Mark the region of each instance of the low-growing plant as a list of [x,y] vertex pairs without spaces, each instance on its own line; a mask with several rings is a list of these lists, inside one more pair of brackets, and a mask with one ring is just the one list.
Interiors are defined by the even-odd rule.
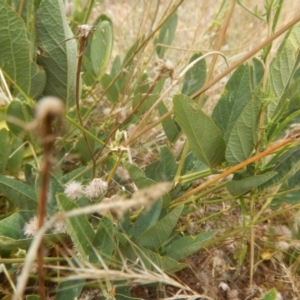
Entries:
[[[3,102],[0,136],[0,174],[1,210],[0,227],[1,299],[64,299],[143,299],[148,291],[148,299],[240,299],[232,282],[239,277],[244,286],[240,298],[278,299],[289,284],[282,286],[276,282],[262,286],[256,277],[257,269],[266,263],[279,261],[290,270],[289,276],[297,278],[299,271],[299,221],[300,153],[298,123],[300,112],[300,55],[300,14],[295,15],[286,25],[278,26],[280,14],[285,7],[283,1],[265,1],[263,8],[250,9],[244,1],[223,1],[214,20],[220,21],[218,39],[210,51],[196,51],[182,68],[167,57],[179,25],[177,10],[183,6],[184,0],[169,1],[168,5],[145,3],[145,16],[134,42],[124,55],[114,53],[114,22],[106,15],[92,11],[98,4],[93,1],[64,2],[60,0],[22,1],[0,1],[0,44],[1,98]],[[232,63],[221,50],[236,4],[268,29],[265,39]],[[204,256],[210,254],[212,258],[204,269],[218,282],[217,291],[208,291],[203,275],[197,275],[203,288],[196,289],[184,281],[181,270],[194,269],[189,257]],[[216,104],[208,110],[206,105],[212,96],[206,91],[226,79],[224,90],[215,96]],[[225,66],[222,72],[215,73],[217,57],[222,57]],[[289,295],[299,295],[300,289],[295,288]],[[66,8],[74,10],[66,17]],[[276,39],[284,34],[279,46]],[[294,227],[290,218],[295,214]],[[86,25],[92,17],[94,23]],[[226,262],[225,252],[231,262]]]

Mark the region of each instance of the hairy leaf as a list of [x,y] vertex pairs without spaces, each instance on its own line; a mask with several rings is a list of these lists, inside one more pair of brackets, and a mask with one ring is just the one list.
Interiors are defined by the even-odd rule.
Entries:
[[[38,63],[44,67],[47,77],[47,82],[43,94],[56,96],[62,99],[66,105],[67,109],[73,106],[75,102],[76,68],[77,70],[77,47],[76,40],[72,39],[73,35],[68,23],[63,2],[58,0],[44,0],[41,3],[36,13],[36,28],[37,42],[40,52],[38,59]],[[67,39],[71,39],[65,42],[63,42]]]
[[240,115],[236,118],[235,123],[230,133],[228,133],[228,137],[225,155],[228,162],[232,165],[237,164],[245,160],[250,157],[253,150],[256,144],[258,139],[257,134],[259,123],[259,118],[261,106],[261,102],[260,99],[254,96],[246,105]]

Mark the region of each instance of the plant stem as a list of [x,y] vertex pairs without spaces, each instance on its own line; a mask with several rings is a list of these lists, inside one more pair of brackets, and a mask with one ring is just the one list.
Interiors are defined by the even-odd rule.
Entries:
[[[83,54],[85,50],[90,33],[86,34],[87,33],[83,33],[80,37],[79,47],[79,51],[77,67],[76,76],[76,108],[77,114],[81,127],[85,127],[84,126],[80,111],[80,87],[81,69]],[[89,153],[91,158],[93,168],[92,169],[93,178],[95,178],[96,174],[96,162],[89,142],[85,132],[83,131],[82,133]]]

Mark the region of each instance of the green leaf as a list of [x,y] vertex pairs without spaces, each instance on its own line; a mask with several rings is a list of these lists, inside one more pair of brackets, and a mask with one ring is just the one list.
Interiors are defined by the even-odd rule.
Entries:
[[[159,32],[158,36],[154,41],[154,45],[156,45],[156,51],[157,54],[160,59],[164,58],[165,51],[167,50],[166,46],[167,46],[172,44],[175,34],[178,21],[178,16],[176,12],[173,13],[173,14],[169,16],[168,20],[166,20],[164,24],[161,28]],[[165,45],[164,47],[156,44],[161,44]]]
[[[49,191],[48,189],[47,196],[47,213],[51,216],[55,214],[58,210],[57,205],[56,195],[63,192],[64,190],[63,186],[60,183],[56,177],[52,174],[50,174]],[[36,177],[35,184],[35,189],[37,197],[38,198],[39,196],[42,183],[42,177],[43,176],[39,175]]]
[[41,94],[44,88],[46,79],[45,73],[33,60],[31,56],[30,40],[28,37],[29,33],[27,31],[23,19],[3,1],[0,1],[0,25],[1,29],[0,42],[0,67],[4,74],[17,90],[27,98],[34,98]]
[[129,173],[131,178],[135,184],[139,189],[152,185],[156,182],[146,177],[145,173],[140,169],[136,166],[128,162],[124,161],[123,164],[126,169]]
[[173,242],[169,245],[163,248],[163,255],[178,261],[200,250],[205,244],[207,242],[213,238],[217,232],[216,230],[198,234],[198,235],[194,237],[190,236],[185,236],[178,239]]
[[261,106],[261,102],[260,99],[254,96],[246,105],[243,110],[237,118],[233,127],[231,131],[228,136],[227,144],[225,153],[226,159],[231,165],[237,164],[249,158],[257,142],[258,137],[257,134],[259,123],[259,118]]
[[[162,121],[162,125],[165,133],[168,139],[171,143],[174,143],[178,137],[181,131],[181,129],[177,122],[176,122],[170,117],[168,117]],[[160,102],[158,105],[158,109],[160,116],[161,116],[167,113],[168,111],[166,107],[163,102]]]
[[97,78],[100,79],[104,73],[108,65],[112,50],[113,40],[113,27],[112,22],[107,21],[103,21],[99,26],[96,31],[92,36],[91,47],[91,59],[94,73]]
[[11,144],[11,154],[8,160],[7,167],[8,172],[12,175],[15,176],[17,176],[21,168],[23,159],[24,149],[24,145],[22,139],[21,139],[18,137],[12,137]]
[[154,225],[158,220],[160,216],[162,208],[162,200],[158,200],[152,205],[150,209],[147,210],[145,209],[142,211],[133,225],[128,232],[128,236],[129,234],[135,238],[137,238],[148,229]]
[[183,209],[183,204],[174,209],[163,218],[156,223],[141,235],[137,238],[136,243],[141,246],[147,248],[151,250],[157,250],[169,236],[172,232],[173,228],[175,227]]
[[85,279],[67,279],[59,283],[58,288],[57,292],[56,290],[56,295],[55,300],[56,300],[77,299],[80,295],[84,286],[85,282]]
[[[191,69],[187,71],[184,77],[184,82],[183,87],[181,93],[190,96],[197,91],[204,85],[206,77],[206,63],[205,59],[201,59],[203,60],[198,61]],[[190,60],[189,64],[203,55],[204,54],[200,52],[193,55]]]
[[220,129],[223,135],[226,142],[228,142],[229,137],[239,117],[252,97],[251,92],[251,76],[250,67],[247,65],[243,65],[238,67],[230,78],[227,83],[220,99],[216,105],[214,109],[212,114],[212,118],[216,124]]
[[111,54],[113,42],[113,25],[110,19],[105,15],[100,15],[96,20],[93,25],[97,29],[91,32],[86,49],[83,56],[83,69],[84,73],[83,78],[85,84],[92,86],[95,82],[95,81],[99,81],[104,74],[108,64]]
[[270,65],[270,84],[271,90],[277,97],[281,96],[288,85],[293,73],[297,59],[297,55],[299,50],[300,44],[300,23],[298,23],[287,33],[279,48],[276,52],[276,55],[272,61]]
[[[8,217],[0,221],[0,241],[1,241],[1,237],[9,238],[14,240],[18,240],[25,239],[23,232],[25,224],[34,216],[35,216],[35,212],[33,211],[19,211],[14,213]],[[0,243],[1,246],[1,242]]]
[[243,194],[249,191],[253,188],[255,188],[267,181],[273,177],[278,173],[276,172],[269,172],[262,174],[245,178],[241,180],[233,180],[227,183],[226,187],[230,194],[234,196],[238,196]]
[[275,199],[272,200],[271,207],[273,209],[278,209],[283,202],[290,204],[294,204],[299,203],[300,199],[300,188],[299,190],[300,182],[300,170],[298,170],[295,174],[290,177],[287,181],[283,183],[275,198]]
[[259,299],[261,300],[274,300],[278,299],[277,296],[277,292],[275,288],[272,289],[265,294],[264,296]]
[[0,187],[1,193],[7,197],[10,201],[20,209],[27,210],[35,210],[37,207],[37,200],[35,192],[33,188],[23,182],[8,178],[2,175],[0,175]]
[[[68,24],[65,12],[65,8],[63,2],[59,0],[42,0],[40,6],[36,13],[36,28],[37,44],[41,52],[38,58],[38,63],[44,67],[47,77],[47,82],[43,94],[56,96],[62,99],[66,105],[67,110],[74,105],[75,101],[76,72],[77,66],[77,45],[75,39],[71,39],[74,36]],[[70,39],[69,41],[64,42],[65,39]]]
[[104,74],[101,79],[101,84],[104,90],[105,90],[109,87],[105,95],[112,103],[116,103],[118,102],[119,92],[116,83],[110,86],[111,83],[113,79],[112,79],[111,75],[107,74]]
[[113,227],[113,223],[111,219],[107,217],[102,217],[94,238],[92,245],[94,247],[91,249],[90,258],[90,262],[93,263],[97,263],[97,262],[101,263],[98,258],[99,255],[104,260],[107,265],[109,265],[112,259],[112,255],[115,248],[114,240],[113,235],[114,228]]
[[33,115],[32,108],[27,104],[17,99],[14,99],[9,105],[6,112],[6,119],[7,125],[9,129],[14,135],[19,136],[22,134],[27,133],[23,130],[25,130],[25,124],[27,124],[31,123],[33,119]]
[[2,128],[0,131],[0,150],[1,148],[0,155],[0,174],[4,174],[8,160],[9,155],[11,150],[10,148],[9,141],[9,133],[6,128]]
[[173,100],[174,112],[176,119],[188,138],[191,150],[195,156],[211,168],[214,168],[224,161],[225,145],[221,132],[212,119],[208,116],[199,108],[195,102],[185,95],[176,95]]
[[271,160],[270,163],[271,164],[270,168],[267,168],[266,171],[272,171],[277,172],[277,175],[276,175],[266,182],[259,186],[259,190],[263,190],[277,184],[281,184],[285,181],[292,177],[300,168],[300,146],[298,146],[294,148],[286,151],[275,160]]
[[158,267],[165,272],[169,273],[173,273],[178,271],[186,267],[186,264],[180,263],[173,259],[165,256],[162,256],[148,249],[134,245],[129,244],[128,246],[120,246],[120,250],[123,256],[127,258],[127,260],[132,262],[136,266],[137,259],[143,263],[142,268],[146,267],[147,270],[153,271],[157,271],[157,267]]
[[[64,222],[66,226],[68,234],[69,234],[77,250],[83,259],[88,259],[92,243],[95,237],[95,234],[90,224],[86,215],[81,215],[79,216],[73,217],[65,219]],[[79,207],[75,203],[71,201],[68,197],[63,194],[57,194],[57,200],[60,210],[64,212],[69,211],[73,209],[77,209]]]
[[145,172],[147,177],[151,178],[155,181],[158,182],[167,181],[171,181],[174,179],[177,169],[177,165],[172,153],[171,152],[168,147],[164,146],[163,148],[162,146],[160,153],[160,157],[158,161],[156,161],[148,166],[147,167]]
[[253,58],[252,61],[253,67],[251,68],[252,74],[252,83],[254,89],[260,82],[263,77],[264,73],[264,66],[262,62],[258,59],[257,58]]

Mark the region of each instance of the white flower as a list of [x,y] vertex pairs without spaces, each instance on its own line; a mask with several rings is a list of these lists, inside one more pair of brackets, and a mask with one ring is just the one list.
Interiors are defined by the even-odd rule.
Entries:
[[98,197],[106,191],[108,186],[107,182],[106,182],[99,178],[95,178],[85,187],[84,191],[85,195],[90,198],[96,198]]
[[84,193],[84,191],[83,187],[81,183],[77,181],[72,181],[68,183],[67,183],[65,187],[64,193],[72,200],[76,200],[82,197]]
[[37,216],[33,216],[35,217],[31,218],[29,222],[25,224],[23,231],[25,236],[29,238],[30,237],[34,237],[38,230],[38,220]]

